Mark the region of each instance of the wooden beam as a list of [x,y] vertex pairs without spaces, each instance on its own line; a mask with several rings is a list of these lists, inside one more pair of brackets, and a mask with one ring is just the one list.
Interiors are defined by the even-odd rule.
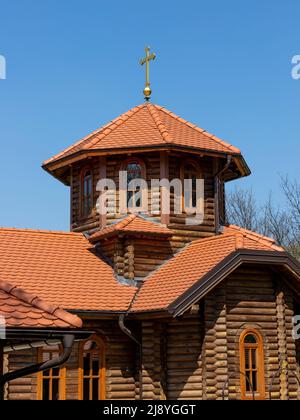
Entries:
[[[160,180],[165,179],[169,180],[169,156],[167,152],[165,151],[161,151],[160,154]],[[163,224],[168,225],[170,216],[169,214],[164,214],[163,212],[164,204],[164,200],[168,199],[169,195],[167,192],[165,187],[161,187],[160,190],[160,194],[161,222]]]
[[[100,156],[99,159],[99,180],[101,180],[106,178],[107,166],[106,156]],[[99,215],[99,223],[100,229],[102,229],[106,227],[107,223],[107,218],[106,214],[102,214],[104,215]]]

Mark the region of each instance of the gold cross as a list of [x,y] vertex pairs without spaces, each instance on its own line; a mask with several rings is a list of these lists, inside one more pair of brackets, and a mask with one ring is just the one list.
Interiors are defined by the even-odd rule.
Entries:
[[151,94],[152,93],[150,87],[149,73],[150,61],[155,59],[156,58],[156,54],[154,53],[150,54],[150,47],[145,47],[146,57],[140,60],[140,64],[142,65],[146,64],[146,80],[144,92],[145,97],[146,101],[149,101]]

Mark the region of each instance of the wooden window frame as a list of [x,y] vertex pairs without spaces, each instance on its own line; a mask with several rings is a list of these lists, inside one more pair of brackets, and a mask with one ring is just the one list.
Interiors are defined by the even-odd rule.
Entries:
[[85,352],[84,347],[87,342],[92,341],[98,344],[100,357],[99,362],[100,360],[99,367],[99,391],[98,400],[106,400],[106,377],[105,354],[105,341],[100,337],[95,335],[86,340],[81,342],[79,350],[79,357],[78,380],[78,399],[83,400],[84,375],[83,356]]
[[[241,390],[241,400],[253,400],[253,393],[255,399],[260,400],[265,399],[265,376],[264,357],[263,338],[261,334],[255,329],[250,328],[245,330],[244,330],[240,336],[239,342],[240,364],[240,370],[241,374],[240,378]],[[251,392],[246,390],[246,383],[245,350],[246,348],[251,349],[255,348],[257,357],[256,363],[257,367],[257,391]],[[245,343],[245,339],[247,335],[254,335],[257,341],[256,344],[249,343]]]
[[[59,379],[59,400],[66,400],[66,366],[61,366],[63,367],[58,367],[59,371],[59,376],[52,377],[53,368],[49,369],[50,375],[46,377],[43,372],[39,372],[37,376],[37,400],[43,400],[43,382],[45,378],[50,378],[50,385],[49,390],[51,389],[52,379]],[[43,363],[43,353],[57,353],[57,355],[61,355],[62,351],[62,347],[57,345],[57,350],[47,349],[47,347],[42,347],[38,349],[37,355],[38,363]],[[53,400],[51,397],[49,400]],[[51,396],[51,390],[50,393]]]
[[[91,215],[93,211],[94,195],[94,182],[93,171],[91,166],[86,166],[81,170],[80,175],[80,215],[82,219],[87,219],[92,216]],[[84,202],[85,198],[84,193],[84,184],[87,171],[91,173],[91,210],[89,214],[84,214]]]
[[[120,166],[120,171],[126,171],[127,166],[130,164],[134,163],[138,164],[141,168],[141,179],[145,180],[146,183],[147,181],[146,177],[147,175],[146,166],[145,162],[141,158],[132,156],[132,157],[129,158],[123,161]],[[126,201],[126,202],[128,206],[127,198]],[[143,199],[145,198],[144,196]],[[128,207],[127,210],[128,212]]]
[[197,179],[201,179],[202,175],[203,177],[203,173],[202,171],[199,163],[194,159],[189,158],[182,161],[180,165],[180,178],[182,186],[182,212],[185,213],[185,207],[184,192],[185,194],[184,187],[184,183],[185,167],[188,165],[190,165],[194,167],[196,171],[197,175]]

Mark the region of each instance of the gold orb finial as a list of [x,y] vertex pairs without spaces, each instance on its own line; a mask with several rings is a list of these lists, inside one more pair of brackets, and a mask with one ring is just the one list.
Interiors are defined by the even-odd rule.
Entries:
[[143,91],[144,95],[145,95],[145,99],[148,100],[149,100],[152,92],[149,86],[146,86]]
[[146,64],[146,79],[144,91],[145,99],[147,101],[149,101],[150,97],[152,92],[150,88],[149,71],[149,67],[150,61],[155,59],[156,58],[156,54],[152,53],[151,55],[150,52],[150,47],[145,47],[146,57],[140,60],[140,64],[142,65]]

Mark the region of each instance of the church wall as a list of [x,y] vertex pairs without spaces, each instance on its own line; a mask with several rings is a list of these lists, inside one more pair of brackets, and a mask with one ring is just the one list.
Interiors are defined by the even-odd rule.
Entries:
[[[144,399],[241,399],[240,378],[240,360],[239,339],[242,332],[247,328],[255,328],[263,337],[266,400],[271,390],[271,399],[296,399],[299,393],[296,375],[299,370],[299,343],[292,338],[293,292],[280,277],[269,269],[244,265],[212,292],[200,304],[197,313],[188,313],[164,324],[160,320],[143,322],[143,352],[145,352],[143,367]],[[279,366],[287,366],[280,373]],[[298,355],[296,360],[296,343]]]
[[[269,398],[268,392],[271,388],[273,399],[294,399],[297,395],[297,381],[292,373],[297,370],[296,361],[295,341],[292,337],[293,293],[289,287],[276,275],[270,270],[257,267],[244,266],[235,272],[219,287],[212,292],[205,300],[205,324],[206,328],[204,346],[204,359],[205,371],[203,377],[206,399],[222,399],[224,386],[224,398],[240,399],[241,393],[239,375],[240,366],[239,349],[239,338],[242,331],[246,328],[254,328],[262,334],[264,347],[266,398]],[[284,371],[281,375],[278,370],[283,363],[287,365],[288,376]]]
[[[132,340],[121,331],[116,320],[114,321],[86,321],[84,326],[88,329],[92,329],[97,330],[100,337],[104,339],[105,345],[106,383],[106,399],[138,399],[138,373],[136,364],[139,355],[135,345]],[[9,383],[7,395],[7,399],[12,400],[36,400],[38,384],[37,375],[32,375],[14,380]],[[78,377],[79,355],[79,343],[75,342],[69,361],[66,364],[66,400],[78,400]],[[37,363],[37,349],[32,350],[11,352],[9,356],[8,369],[11,370],[19,369]]]
[[[142,380],[140,389],[140,356],[138,346],[120,330],[117,320],[97,321],[85,321],[85,328],[96,330],[105,342],[106,383],[106,399],[139,399],[141,391],[144,399],[154,400],[173,399],[241,399],[239,337],[246,328],[255,328],[263,338],[266,399],[272,383],[271,395],[272,399],[296,399],[299,393],[297,381],[295,375],[299,370],[299,343],[292,338],[292,317],[294,313],[293,291],[278,274],[263,266],[244,265],[232,274],[203,300],[177,319],[148,319],[144,321],[125,322],[142,343]],[[8,392],[8,399],[37,399],[37,380],[35,375],[10,382]],[[78,399],[78,372],[79,348],[76,342],[70,359],[67,364],[66,385],[66,399]],[[35,363],[37,359],[37,350],[13,352],[9,357],[9,369],[13,370]],[[279,373],[279,366],[284,367],[283,371]]]
[[[168,226],[174,231],[174,236],[172,240],[175,242],[186,242],[199,237],[206,237],[215,234],[216,228],[215,218],[216,214],[214,176],[215,160],[210,157],[201,157],[185,153],[177,153],[168,153],[169,167],[169,177],[171,180],[175,178],[180,179],[181,175],[180,170],[182,164],[192,158],[195,162],[199,164],[200,171],[199,175],[205,179],[205,218],[203,224],[196,226],[188,226],[185,224],[186,214],[174,215],[174,192],[171,190],[171,213]],[[81,174],[82,170],[88,166],[93,171],[94,187],[94,207],[98,196],[96,189],[96,184],[100,177],[100,157],[95,157],[72,165],[71,188],[71,220],[72,230],[77,231],[88,231],[99,228],[99,216],[94,212],[90,217],[83,219],[80,214],[80,206]],[[145,162],[146,168],[146,178],[149,190],[148,199],[149,203],[148,214],[160,221],[160,215],[156,212],[159,207],[160,197],[160,193],[159,189],[154,189],[151,193],[151,179],[160,179],[160,152],[151,152],[146,153],[135,154],[131,156],[125,155],[111,155],[106,158],[106,177],[114,181],[118,189],[119,185],[119,171],[123,162],[129,158],[136,157],[141,159]],[[107,224],[111,223],[122,215],[118,213],[114,215],[107,215]],[[117,210],[119,205],[119,198],[117,194],[116,203]],[[150,206],[151,199],[154,204],[152,210]]]

